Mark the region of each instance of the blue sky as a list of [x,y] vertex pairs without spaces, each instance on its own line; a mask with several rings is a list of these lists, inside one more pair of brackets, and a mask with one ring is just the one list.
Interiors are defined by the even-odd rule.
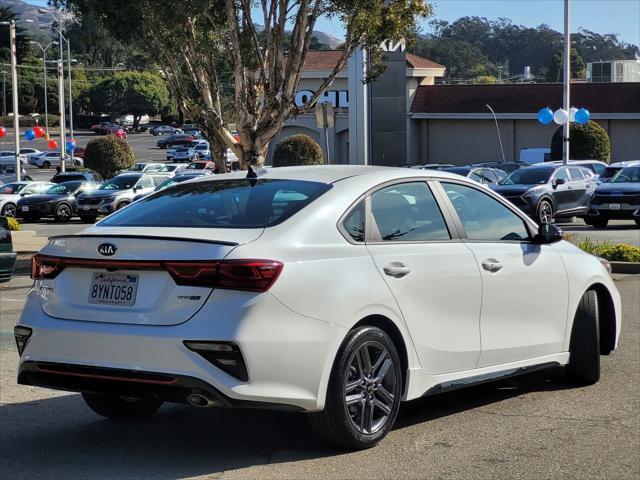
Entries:
[[[501,17],[510,18],[514,23],[529,26],[536,26],[544,23],[561,32],[563,28],[563,0],[431,0],[435,10],[435,18],[452,22],[463,16],[476,16],[485,17],[492,20]],[[617,33],[622,41],[640,45],[640,0],[572,0],[572,32],[582,27],[600,33]],[[327,20],[320,20],[318,28],[339,38],[344,35],[340,26]],[[29,4],[46,5],[46,0],[28,0]],[[422,26],[427,33],[430,27],[426,24]]]

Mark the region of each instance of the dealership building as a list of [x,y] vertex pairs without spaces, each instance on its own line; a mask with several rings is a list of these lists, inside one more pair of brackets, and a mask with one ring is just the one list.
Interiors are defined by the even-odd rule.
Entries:
[[[485,85],[438,85],[437,81],[444,76],[445,66],[412,54],[394,52],[387,72],[372,84],[368,115],[371,119],[371,132],[369,163],[380,165],[443,163],[459,164],[500,160],[502,156],[494,118],[487,105],[495,111],[506,160],[518,159],[520,151],[525,148],[548,147],[556,126],[539,124],[536,119],[537,111],[547,106],[554,110],[562,105],[562,85],[525,83]],[[640,159],[640,83],[572,83],[571,100],[572,106],[589,108],[593,120],[599,123],[610,135],[612,147],[612,161]],[[328,132],[328,145],[331,163],[359,163],[349,159],[349,71],[345,67],[319,101],[332,103],[335,114],[335,124]],[[311,51],[308,55],[296,97],[297,106],[304,105],[334,68],[340,55],[340,51]],[[274,147],[283,138],[300,133],[308,135],[321,145],[326,154],[324,131],[317,127],[315,110],[288,121],[274,140],[268,159],[269,164]]]

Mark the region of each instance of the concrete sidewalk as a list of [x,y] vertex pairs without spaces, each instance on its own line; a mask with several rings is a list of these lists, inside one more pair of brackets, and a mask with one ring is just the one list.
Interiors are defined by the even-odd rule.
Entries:
[[37,236],[37,232],[31,230],[11,231],[14,251],[18,253],[23,253],[36,252],[46,245],[48,238],[43,236]]

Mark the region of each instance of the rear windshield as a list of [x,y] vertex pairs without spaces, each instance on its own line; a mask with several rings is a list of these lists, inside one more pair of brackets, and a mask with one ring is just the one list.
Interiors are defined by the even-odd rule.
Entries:
[[98,223],[98,226],[190,227],[197,228],[263,228],[279,224],[306,206],[332,187],[328,184],[295,180],[259,179],[252,185],[248,179],[237,179],[233,180],[216,180],[201,182],[179,184],[138,201],[127,208],[116,212]]
[[100,190],[120,190],[131,189],[137,182],[141,178],[138,176],[134,176],[130,175],[128,176],[124,175],[122,176],[117,176],[106,182],[99,187]]

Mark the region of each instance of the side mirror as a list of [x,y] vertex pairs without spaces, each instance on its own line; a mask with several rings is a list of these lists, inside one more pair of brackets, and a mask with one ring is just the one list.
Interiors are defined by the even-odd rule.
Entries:
[[562,230],[558,227],[554,225],[546,223],[544,223],[539,226],[538,234],[534,238],[534,242],[538,244],[550,244],[558,242],[563,239],[563,234]]
[[138,186],[134,186],[133,189],[133,193],[136,193],[139,189],[139,187]]
[[560,185],[562,185],[566,183],[566,180],[562,178],[558,178],[553,180],[553,186],[554,188]]

